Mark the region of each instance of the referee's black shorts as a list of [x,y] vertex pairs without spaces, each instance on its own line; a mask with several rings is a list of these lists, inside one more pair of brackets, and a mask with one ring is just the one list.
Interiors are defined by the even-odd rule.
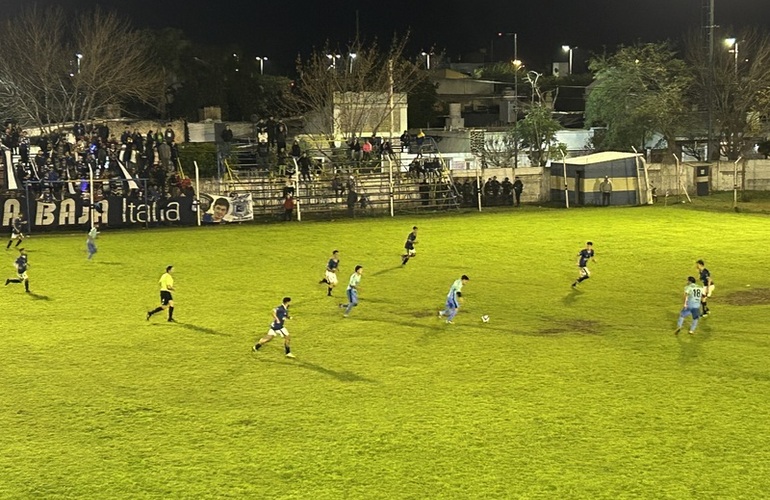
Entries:
[[162,305],[168,305],[169,302],[173,300],[173,299],[172,295],[170,291],[161,291],[160,294],[160,300]]

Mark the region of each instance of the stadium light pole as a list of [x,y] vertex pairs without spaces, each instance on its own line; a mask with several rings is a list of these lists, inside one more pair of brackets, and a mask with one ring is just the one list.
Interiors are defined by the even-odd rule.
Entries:
[[738,40],[735,38],[726,38],[724,42],[729,49],[728,52],[734,54],[734,73],[737,78],[738,71],[738,59],[739,55],[738,44]]
[[77,73],[80,74],[81,70],[81,61],[83,58],[83,54],[81,53],[76,53],[77,65]]
[[357,54],[355,53],[350,53],[348,57],[349,59],[349,73],[351,73],[352,75],[353,69],[353,65],[355,58],[356,60]]
[[568,53],[569,60],[568,67],[568,71],[569,75],[572,75],[573,71],[573,50],[577,47],[572,47],[568,45],[562,45],[562,50],[567,53]]
[[421,51],[421,55],[426,58],[426,69],[430,70],[431,67],[430,60],[432,53],[430,52]]
[[258,56],[254,59],[258,61],[259,61],[260,70],[260,74],[263,75],[264,73],[264,62],[267,61],[268,61],[268,57],[264,57]]
[[341,56],[337,54],[326,54],[326,56],[330,61],[331,63],[328,69],[332,69],[336,70],[337,66],[337,64],[336,66],[337,60],[341,58]]

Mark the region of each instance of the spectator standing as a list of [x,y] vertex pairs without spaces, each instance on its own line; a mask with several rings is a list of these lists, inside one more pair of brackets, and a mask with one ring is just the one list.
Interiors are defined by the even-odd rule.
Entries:
[[284,214],[284,220],[289,221],[293,220],[293,212],[296,204],[291,194],[287,194],[283,202]]
[[611,202],[612,183],[608,176],[605,176],[604,181],[600,185],[600,191],[602,195],[602,206],[609,206]]
[[302,154],[298,161],[300,173],[300,179],[305,182],[312,183],[311,170],[312,162],[306,153],[302,153]]
[[169,123],[164,133],[164,139],[167,144],[171,145],[175,140],[175,133],[173,129],[171,124]]
[[510,181],[507,176],[502,183],[502,197],[506,206],[509,203],[514,204],[513,195],[512,197],[513,189],[513,185]]
[[515,206],[520,206],[520,201],[521,195],[523,191],[524,186],[519,176],[516,176],[513,185],[513,189],[515,197]]

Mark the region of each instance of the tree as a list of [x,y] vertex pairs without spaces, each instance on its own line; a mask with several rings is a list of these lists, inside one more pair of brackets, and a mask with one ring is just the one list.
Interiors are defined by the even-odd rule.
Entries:
[[391,116],[393,116],[392,132],[397,133],[407,127],[401,122],[398,110],[406,106],[406,96],[426,80],[429,74],[404,56],[407,37],[400,38],[396,35],[387,49],[381,50],[376,41],[369,44],[357,41],[350,45],[343,55],[328,47],[321,51],[314,51],[307,60],[297,59],[298,82],[292,105],[296,115],[304,115],[306,131],[325,140],[323,144],[368,133],[377,134],[383,129],[391,131]]
[[[740,155],[746,139],[760,136],[762,132],[759,117],[765,118],[770,111],[770,74],[767,70],[770,65],[770,36],[752,29],[743,31],[735,39],[735,43],[732,48],[719,45],[714,52],[712,69],[710,71],[708,49],[699,34],[693,34],[688,38],[686,54],[694,75],[693,92],[694,100],[699,104],[701,109],[708,109],[710,99],[713,112],[714,128],[721,144],[720,153],[735,161]],[[712,70],[713,84],[709,86],[709,77]],[[717,159],[716,154],[710,159]],[[736,44],[738,52],[734,52]]]
[[157,105],[163,100],[163,73],[148,55],[142,36],[114,14],[96,10],[76,16],[70,24],[66,21],[71,18],[59,6],[40,11],[34,7],[23,11],[0,27],[0,37],[3,41],[3,56],[0,60],[0,109],[5,116],[48,129],[69,121],[85,121],[103,112],[108,105],[119,104],[132,100]]
[[562,128],[560,123],[552,117],[552,110],[545,101],[538,85],[538,80],[541,75],[531,70],[527,75],[526,83],[530,85],[532,94],[531,101],[525,108],[526,114],[525,118],[517,123],[515,129],[516,136],[520,141],[521,146],[526,149],[532,166],[545,166],[553,155],[566,150],[566,146],[556,141],[556,132]]
[[687,94],[691,80],[686,64],[678,58],[667,42],[621,47],[614,55],[594,57],[588,66],[595,75],[595,81],[586,102],[586,121],[588,126],[605,126],[606,131],[601,142],[595,145],[601,150],[615,149],[628,150],[633,146],[641,149],[654,133],[661,133],[666,140],[671,151],[676,147],[676,138],[690,114],[688,105]]

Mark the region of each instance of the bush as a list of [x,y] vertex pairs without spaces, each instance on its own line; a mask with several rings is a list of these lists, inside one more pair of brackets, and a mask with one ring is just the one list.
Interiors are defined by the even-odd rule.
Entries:
[[218,169],[217,166],[217,147],[215,143],[186,143],[178,145],[179,159],[186,174],[191,177],[194,177],[194,162],[197,161],[201,177],[216,177]]

